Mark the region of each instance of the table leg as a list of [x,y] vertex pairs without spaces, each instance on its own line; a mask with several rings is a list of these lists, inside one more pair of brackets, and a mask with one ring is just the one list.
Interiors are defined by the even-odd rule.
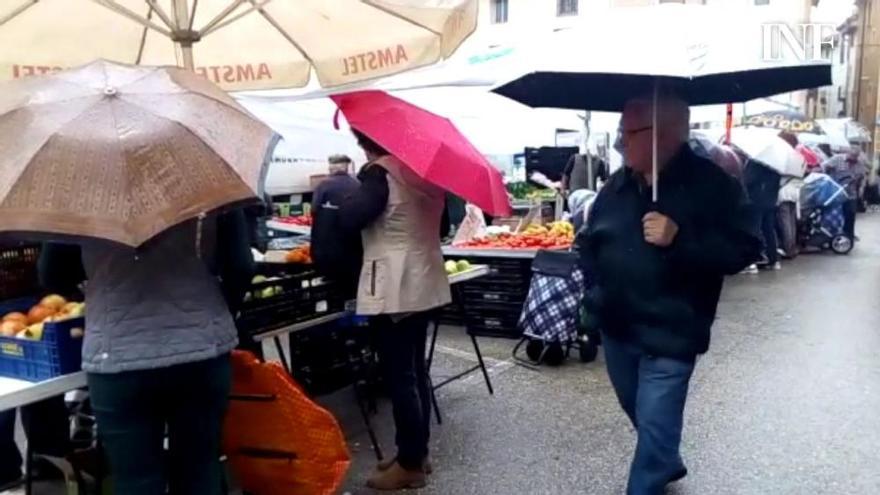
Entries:
[[283,367],[286,372],[290,375],[291,371],[279,337],[275,336],[273,339],[276,349],[281,361]]
[[475,352],[478,359],[479,365],[484,377],[488,390],[491,395],[494,395],[494,392],[488,372],[485,365],[481,351],[475,336],[474,335],[470,335]]
[[31,447],[31,443],[28,439],[26,443],[25,452],[25,471],[24,475],[25,479],[25,495],[32,495],[33,491],[33,470],[35,457]]

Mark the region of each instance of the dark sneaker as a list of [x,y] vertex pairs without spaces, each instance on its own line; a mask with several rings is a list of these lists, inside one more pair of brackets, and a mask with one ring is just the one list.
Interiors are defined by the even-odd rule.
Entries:
[[669,482],[667,483],[670,484],[679,481],[687,476],[688,472],[687,468],[683,467],[671,477]]

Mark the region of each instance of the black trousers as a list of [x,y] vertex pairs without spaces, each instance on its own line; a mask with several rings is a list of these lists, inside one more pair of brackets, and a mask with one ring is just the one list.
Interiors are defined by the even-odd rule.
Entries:
[[769,264],[772,265],[778,261],[779,255],[777,251],[778,243],[776,229],[776,221],[777,211],[776,206],[764,209],[761,214],[761,230],[764,243],[764,251]]
[[430,434],[431,396],[425,354],[429,316],[425,313],[416,313],[396,322],[386,315],[375,317],[371,322],[377,328],[379,355],[384,379],[388,386],[391,397],[396,431],[397,461],[404,468],[410,470],[419,470],[428,454],[428,445]]
[[[63,396],[58,396],[25,406],[21,408],[22,423],[33,452],[43,454],[62,457],[70,452],[68,415]],[[15,442],[15,431],[16,409],[0,412],[0,462],[0,485],[20,479],[22,473],[22,456]]]
[[844,224],[844,234],[853,239],[855,238],[855,224],[858,207],[858,200],[852,199],[843,204]]
[[[220,461],[222,425],[231,385],[231,366],[228,354],[215,359],[151,370],[142,370],[112,374],[88,374],[93,408],[98,422],[98,430],[106,451],[115,493],[119,495],[164,495],[167,488],[170,495],[218,495],[222,494],[223,476]],[[163,446],[167,430],[169,448],[167,458]]]

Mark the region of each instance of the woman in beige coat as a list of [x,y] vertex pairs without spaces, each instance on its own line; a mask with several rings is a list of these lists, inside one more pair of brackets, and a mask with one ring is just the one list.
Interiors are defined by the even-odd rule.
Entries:
[[425,349],[429,310],[448,304],[451,300],[449,284],[443,265],[439,231],[444,204],[444,191],[421,179],[398,159],[368,137],[356,131],[354,132],[369,161],[358,174],[361,184],[358,190],[343,203],[340,214],[344,228],[361,230],[364,250],[364,261],[358,286],[357,309],[359,314],[371,316],[371,324],[379,334],[379,353],[385,380],[390,389],[396,432],[397,455],[392,461],[381,463],[367,484],[374,489],[391,490],[424,487],[426,482],[431,406],[431,396],[425,358]]

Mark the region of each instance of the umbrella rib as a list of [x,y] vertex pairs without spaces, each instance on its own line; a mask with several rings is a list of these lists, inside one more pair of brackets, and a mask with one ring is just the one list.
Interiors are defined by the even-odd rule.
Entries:
[[29,3],[26,3],[20,6],[4,17],[0,17],[0,26],[11,20],[24,12],[28,9],[36,4],[40,0],[29,0]]
[[92,0],[92,1],[101,5],[110,10],[115,12],[120,15],[140,24],[144,26],[155,30],[170,38],[172,37],[172,33],[166,29],[154,23],[148,21],[136,13],[125,7],[115,3],[113,0]]
[[221,22],[243,3],[247,0],[235,0],[219,13],[200,30],[200,35],[205,36],[214,30],[214,26]]
[[262,8],[270,0],[266,0],[262,5],[258,6],[256,4],[256,0],[250,0],[256,10],[286,39],[292,44],[311,65],[315,66],[313,59],[308,54],[305,49],[296,42],[290,34],[285,31],[275,19]]
[[394,17],[412,25],[422,28],[438,36],[442,37],[442,32],[439,32],[431,28],[412,19],[406,17],[383,6],[377,4],[370,0],[361,0],[361,2]]
[[193,0],[193,3],[189,18],[188,31],[192,31],[199,1],[200,0]]
[[[148,27],[142,27],[142,33],[140,43],[135,61],[136,66],[141,64],[146,43],[148,31]],[[153,12],[152,7],[147,14],[147,20],[151,19]]]
[[258,6],[255,0],[243,0],[235,4],[234,6],[230,6],[230,12],[225,14],[223,17],[227,17],[229,13],[243,3],[248,2],[252,4],[250,8],[241,13],[234,16],[228,19],[224,20],[218,16],[216,19],[218,23],[209,28],[207,27],[200,31],[201,36],[205,36],[224,27],[257,10],[271,1],[272,0],[262,0]]
[[149,11],[155,11],[160,18],[170,29],[174,30],[175,26],[168,15],[162,10],[161,6],[158,5],[155,0],[144,0],[149,6],[151,10]]

